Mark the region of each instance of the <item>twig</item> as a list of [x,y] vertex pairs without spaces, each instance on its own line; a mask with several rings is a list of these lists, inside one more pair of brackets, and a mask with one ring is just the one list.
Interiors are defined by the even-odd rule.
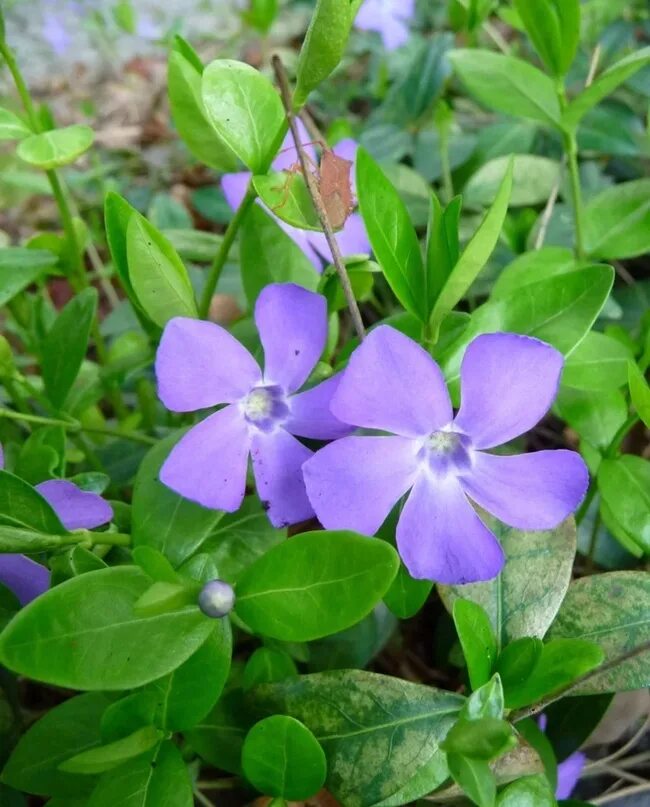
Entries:
[[594,50],[585,84],[585,89],[591,86],[594,80],[600,60],[602,52],[602,48],[601,43],[598,43]]
[[650,724],[650,714],[648,714],[640,727],[628,741],[616,751],[610,755],[601,759],[590,762],[585,766],[585,770],[590,770],[602,767],[621,758],[638,743],[645,734]]
[[590,799],[593,805],[605,805],[626,797],[650,792],[650,782],[629,787],[617,790],[610,794]]
[[537,235],[534,247],[535,250],[540,250],[543,246],[548,228],[558,197],[560,189],[560,178],[553,187],[550,195],[542,215],[540,222],[540,228]]
[[548,706],[561,698],[568,696],[586,682],[615,668],[625,662],[650,651],[650,641],[647,641],[629,651],[614,658],[574,680],[572,683],[544,699],[537,704],[513,712],[509,717],[513,723],[535,715],[543,711]]
[[285,69],[279,56],[274,55],[272,59],[273,66],[280,88],[282,100],[286,113],[289,126],[294,142],[307,188],[315,208],[328,245],[331,251],[334,265],[338,273],[339,277],[355,329],[360,339],[365,338],[365,330],[361,316],[350,282],[345,265],[316,181],[309,169],[308,158],[303,148],[293,112],[291,94]]
[[204,807],[215,807],[212,801],[199,791],[195,789],[194,792],[194,796],[200,804],[204,805]]

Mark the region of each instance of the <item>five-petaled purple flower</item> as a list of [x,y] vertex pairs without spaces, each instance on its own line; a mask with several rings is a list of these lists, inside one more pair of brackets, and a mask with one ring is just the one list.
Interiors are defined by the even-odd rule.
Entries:
[[355,19],[355,27],[361,30],[372,31],[380,33],[385,48],[390,51],[397,49],[408,41],[409,35],[409,28],[408,24],[415,14],[415,0],[364,0]]
[[509,456],[485,453],[528,431],[545,415],[556,394],[564,362],[560,353],[545,342],[516,334],[496,333],[479,336],[468,346],[461,367],[461,406],[455,419],[442,372],[423,348],[390,326],[380,326],[355,350],[330,405],[337,419],[358,427],[389,432],[390,436],[348,436],[323,448],[303,466],[307,492],[319,520],[326,529],[349,529],[372,536],[401,497],[409,493],[399,519],[396,538],[400,554],[411,576],[453,585],[495,578],[505,562],[499,542],[474,509],[469,499],[508,525],[525,530],[552,529],[577,508],[588,488],[588,471],[577,452],[556,450]]
[[[301,230],[286,223],[265,207],[265,209],[291,238],[311,262],[318,272],[322,272],[324,263],[333,260],[323,232]],[[359,214],[353,213],[348,218],[342,229],[336,235],[340,250],[344,257],[370,253],[370,246],[363,221]],[[251,176],[251,172],[239,172],[224,175],[221,180],[223,193],[229,206],[234,210],[238,208],[245,195]],[[291,134],[289,132],[272,166],[273,171],[285,171],[298,164],[298,158]],[[346,139],[339,142],[333,149],[337,155],[354,163],[358,146],[354,140]],[[308,144],[309,135],[302,122],[297,121],[301,142]],[[312,161],[316,164],[316,155],[312,145],[306,145],[305,150]],[[354,190],[354,170],[351,175]]]
[[[34,487],[50,505],[65,528],[70,531],[81,529],[93,529],[111,521],[113,514],[111,506],[101,497],[95,493],[83,491],[70,481],[56,479],[40,483]],[[50,576],[49,569],[21,554],[0,554],[0,581],[14,592],[23,606],[41,594],[49,588]],[[0,470],[4,468],[4,454],[0,445]]]
[[327,310],[325,298],[293,284],[271,284],[260,293],[255,308],[255,319],[264,351],[264,373],[252,355],[227,331],[214,323],[176,317],[167,324],[157,353],[156,368],[159,395],[167,409],[184,413],[228,403],[189,431],[173,449],[160,471],[160,480],[176,492],[207,507],[235,512],[244,498],[249,453],[260,499],[266,503],[269,520],[278,527],[308,519],[314,514],[306,495],[301,466],[313,453],[295,438],[335,439],[352,431],[333,416],[328,406],[340,380],[337,375],[304,392],[299,392],[317,363],[325,347],[327,335]]

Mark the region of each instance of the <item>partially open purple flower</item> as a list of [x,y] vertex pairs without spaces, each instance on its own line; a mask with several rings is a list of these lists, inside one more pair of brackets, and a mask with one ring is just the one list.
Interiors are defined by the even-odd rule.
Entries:
[[[298,229],[286,223],[265,207],[265,209],[298,246],[314,266],[318,272],[322,272],[324,263],[332,261],[331,253],[323,233]],[[335,234],[343,257],[370,253],[370,246],[363,222],[360,215],[353,213],[348,218],[342,230]],[[222,180],[222,189],[227,202],[234,211],[238,208],[245,195],[251,176],[249,171],[223,175]],[[290,132],[272,165],[272,170],[277,171],[287,170],[298,163],[298,156]],[[347,139],[338,143],[333,150],[338,156],[354,162],[358,145],[353,140]],[[302,143],[308,144],[310,137],[302,122],[297,121]],[[316,163],[316,154],[312,145],[306,145],[305,150],[311,159]],[[354,170],[352,172],[353,189],[354,191]]]
[[364,0],[355,19],[355,27],[361,30],[372,31],[379,33],[387,50],[392,51],[405,44],[409,37],[409,28],[408,24],[415,14],[415,0]]
[[[47,500],[65,528],[71,531],[79,529],[92,529],[107,523],[112,519],[113,513],[111,506],[97,494],[82,490],[72,483],[64,480],[50,480],[34,486],[36,490]],[[41,594],[49,588],[50,574],[48,569],[24,555],[13,554],[0,554],[0,581],[14,592],[23,606]],[[4,454],[0,445],[0,469],[4,469]]]
[[508,525],[525,530],[552,529],[577,508],[588,487],[588,471],[578,453],[559,449],[515,456],[491,455],[485,451],[505,443],[532,428],[547,412],[556,394],[563,365],[562,354],[546,343],[520,335],[501,332],[477,337],[466,350],[461,369],[461,408],[455,417],[442,373],[426,351],[410,339],[387,325],[372,331],[353,354],[330,406],[337,419],[359,427],[387,432],[397,436],[349,436],[322,449],[303,466],[308,495],[320,522],[328,529],[349,529],[373,536],[399,498],[409,493],[397,526],[397,547],[411,576],[454,585],[492,579],[505,563],[502,547],[471,505],[470,499]]
[[255,318],[265,355],[264,373],[254,358],[228,331],[213,323],[186,318],[174,318],[167,324],[155,359],[159,396],[168,409],[178,412],[194,411],[224,403],[228,404],[194,427],[177,443],[161,469],[160,481],[178,493],[207,507],[233,512],[239,508],[244,497],[249,453],[260,498],[267,507],[269,519],[276,526],[284,526],[310,518],[314,514],[306,495],[301,468],[312,452],[295,438],[333,439],[352,431],[333,416],[328,406],[340,380],[337,375],[302,393],[295,394],[303,386],[322,354],[327,338],[327,311],[325,298],[293,284],[271,284],[262,291],[255,306]]

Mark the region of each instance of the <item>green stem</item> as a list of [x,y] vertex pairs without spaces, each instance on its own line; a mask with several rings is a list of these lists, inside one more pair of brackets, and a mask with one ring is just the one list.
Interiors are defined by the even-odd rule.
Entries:
[[[575,126],[562,132],[563,145],[566,155],[570,181],[575,230],[575,251],[577,259],[584,259],[586,253],[585,248],[584,207],[583,202],[578,159],[578,146]],[[560,79],[557,88],[557,93],[561,111],[565,110],[567,106],[567,100],[564,85]]]
[[96,533],[88,530],[76,530],[72,532],[63,534],[54,534],[40,533],[7,525],[2,527],[2,535],[0,541],[0,553],[19,553],[34,554],[58,549],[68,546],[81,545],[88,548],[100,545],[117,546],[130,546],[132,537],[128,534],[109,532]]
[[126,439],[149,445],[157,445],[156,439],[140,433],[123,431],[106,427],[88,427],[75,420],[68,420],[46,417],[13,411],[8,409],[0,408],[0,417],[21,422],[50,426],[58,426],[69,432],[95,434]]

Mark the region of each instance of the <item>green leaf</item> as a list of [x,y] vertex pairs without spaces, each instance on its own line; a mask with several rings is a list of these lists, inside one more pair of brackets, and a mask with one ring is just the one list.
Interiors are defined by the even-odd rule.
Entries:
[[590,200],[585,209],[585,233],[586,247],[588,254],[595,258],[610,260],[635,257],[650,251],[650,179],[641,179],[635,181],[618,184],[606,189]]
[[357,153],[356,178],[360,210],[373,251],[390,287],[404,307],[423,321],[427,317],[425,287],[424,267],[418,238],[404,203],[387,177],[366,151],[360,147]]
[[[619,657],[650,641],[650,577],[646,572],[612,572],[582,578],[572,583],[549,635],[552,638],[563,638],[588,639],[599,644],[605,654],[605,661],[610,663]],[[623,691],[647,687],[650,682],[650,651],[645,651],[594,677],[580,686],[579,693],[584,694]]]
[[291,656],[281,650],[267,647],[259,647],[247,661],[242,680],[245,691],[263,683],[271,683],[297,676],[297,668]]
[[646,554],[650,554],[650,472],[650,461],[631,455],[624,455],[614,459],[606,459],[601,463],[598,473],[598,488],[603,500],[616,520],[632,539],[641,546]]
[[132,608],[150,584],[150,579],[135,567],[114,567],[73,578],[40,596],[21,611],[0,636],[0,657],[3,664],[18,673],[47,683],[74,689],[102,690],[125,689],[140,686],[174,670],[200,647],[215,627],[195,606],[147,618],[136,617]]
[[436,195],[432,193],[426,247],[427,285],[428,312],[432,311],[436,301],[459,258],[459,223],[462,201],[462,197],[457,196],[443,209]]
[[137,211],[120,195],[110,191],[106,194],[104,208],[104,219],[108,245],[110,250],[114,268],[129,299],[136,308],[140,310],[140,304],[133,289],[129,275],[127,249],[127,231],[130,220]]
[[302,230],[322,232],[320,222],[305,181],[302,175],[285,171],[259,176],[253,178],[253,184],[262,201],[279,219],[292,226]]
[[259,205],[252,205],[244,218],[241,229],[240,244],[240,256],[242,281],[248,302],[252,306],[263,288],[270,283],[292,282],[315,292],[319,282],[319,277],[312,264],[302,251],[269,215]]
[[318,0],[298,58],[296,87],[293,102],[294,108],[298,109],[304,104],[312,90],[328,77],[341,61],[348,39],[353,18],[351,13],[350,0]]
[[183,260],[202,263],[212,263],[223,241],[223,237],[214,233],[190,229],[169,229],[165,228],[163,232]]
[[[328,765],[327,789],[346,807],[368,807],[391,796],[409,781],[439,751],[439,744],[453,723],[464,700],[458,695],[411,683],[394,678],[356,670],[321,673],[261,686],[251,693],[257,706],[267,711],[288,713],[308,726],[324,749]],[[351,776],[351,763],[355,760],[354,771]]]
[[540,701],[546,696],[559,691],[581,676],[599,666],[603,660],[603,652],[598,645],[590,641],[575,639],[553,639],[543,646],[533,669],[523,682],[518,685],[506,681],[505,673],[503,677],[506,706],[511,709],[519,708]]
[[507,212],[512,185],[512,162],[508,162],[501,184],[494,202],[462,253],[445,284],[430,315],[430,322],[433,333],[437,337],[442,322],[462,298],[487,262],[498,241]]
[[479,334],[502,331],[520,333],[538,338],[551,344],[566,356],[577,346],[589,331],[609,296],[613,283],[614,273],[612,268],[607,266],[591,266],[581,270],[528,285],[507,295],[490,300],[475,311],[468,327],[457,342],[452,345],[440,359],[449,383],[456,384],[459,377],[460,364],[465,347]]
[[613,695],[609,694],[563,698],[548,706],[544,710],[547,720],[545,735],[551,742],[559,761],[563,761],[580,748],[590,736],[603,718],[612,701]]
[[186,268],[170,243],[154,226],[138,213],[134,213],[129,220],[126,235],[126,246],[130,280],[135,294],[142,308],[153,322],[162,327],[174,316],[194,317],[198,316],[193,290]]
[[470,758],[488,761],[497,757],[516,746],[517,742],[514,735],[512,726],[506,721],[490,716],[486,716],[471,720],[461,719],[453,725],[440,747],[448,754],[455,754]]
[[43,796],[68,797],[78,796],[90,792],[96,781],[93,777],[81,778],[59,770],[59,764],[73,755],[101,745],[100,722],[103,713],[111,702],[103,693],[87,693],[72,698],[51,709],[27,730],[14,749],[2,773],[2,781],[18,790]]
[[632,403],[642,421],[650,428],[650,386],[641,372],[638,366],[635,362],[629,362],[628,369],[628,382]]
[[398,790],[382,801],[374,807],[397,807],[417,801],[437,789],[449,776],[449,770],[444,752],[438,751],[432,755],[429,759],[415,774],[409,781]]
[[497,654],[497,648],[496,639],[489,618],[483,608],[470,600],[458,599],[454,602],[452,612],[454,621],[466,661],[471,687],[475,690],[487,683],[491,677]]
[[556,126],[560,124],[560,106],[553,81],[538,69],[524,61],[513,57],[478,49],[453,50],[450,57],[455,70],[471,94],[487,107],[510,115],[529,118]]
[[566,388],[560,389],[560,394],[556,402],[556,408],[559,415],[564,420],[587,442],[597,448],[607,448],[620,428],[627,420],[628,408],[624,397],[620,391],[592,393]]
[[154,717],[157,705],[154,694],[147,690],[139,690],[115,701],[107,708],[102,717],[101,724],[101,732],[102,742],[106,744],[125,738],[137,730],[146,727],[151,727],[154,723]]
[[517,689],[525,683],[533,671],[543,651],[543,644],[541,640],[533,637],[522,637],[508,644],[500,654],[496,667],[501,679],[504,690]]
[[469,180],[463,190],[463,205],[469,209],[482,209],[495,201],[505,173],[511,160],[513,168],[512,185],[512,193],[509,201],[510,207],[522,207],[539,205],[547,201],[560,179],[560,163],[555,160],[540,156],[524,154],[517,154],[512,157],[506,156],[498,157],[483,164]]
[[156,715],[157,725],[174,732],[185,731],[192,728],[208,715],[221,695],[230,670],[232,651],[232,638],[229,619],[215,620],[215,628],[208,638],[187,660],[168,675],[148,685],[144,691],[154,695],[157,706]]
[[250,9],[244,13],[244,17],[247,23],[263,34],[267,34],[276,18],[278,13],[278,0],[251,0]]
[[55,534],[53,535],[21,529],[9,526],[0,525],[0,553],[18,553],[35,554],[39,552],[60,548],[65,541],[61,534]]
[[417,580],[411,577],[403,563],[400,563],[398,572],[389,589],[384,597],[384,601],[392,613],[400,619],[408,619],[418,613],[428,598],[433,586],[432,581],[422,580]]
[[514,5],[535,48],[551,73],[558,77],[564,76],[569,70],[575,57],[580,38],[580,0],[515,0]]
[[169,57],[167,81],[169,99],[172,117],[178,133],[192,154],[202,163],[218,171],[225,173],[236,169],[237,161],[233,152],[221,138],[215,129],[208,121],[201,93],[202,71],[188,57],[186,50],[189,46],[177,36]]
[[62,427],[56,426],[46,426],[33,431],[22,445],[15,465],[16,475],[35,485],[46,480],[62,476],[65,472],[65,433]]
[[106,745],[99,746],[81,752],[59,764],[59,770],[74,774],[98,774],[115,768],[127,761],[144,753],[159,743],[163,735],[161,731],[150,725],[137,730],[130,735]]
[[55,535],[63,535],[67,532],[49,503],[30,485],[23,480],[6,471],[0,470],[0,522],[39,533],[51,533]]
[[162,553],[150,546],[144,545],[135,547],[132,553],[133,560],[145,573],[155,581],[163,582],[173,584],[177,584],[181,582],[181,578],[169,561]]
[[632,355],[630,348],[619,340],[592,330],[570,355],[565,363],[561,384],[574,388],[595,391],[610,391],[621,387],[626,384],[628,376],[628,365]]
[[482,760],[476,760],[450,753],[448,757],[448,765],[453,778],[470,800],[479,807],[494,807],[496,794],[496,781],[488,763]]
[[248,64],[232,60],[214,60],[204,71],[202,81],[202,98],[207,117],[221,139],[254,174],[265,174],[279,146],[286,119],[280,98],[268,78]]
[[15,140],[21,140],[33,133],[28,125],[19,117],[9,110],[4,108],[0,107],[0,141]]
[[87,807],[164,807],[192,807],[194,802],[191,782],[188,771],[178,748],[170,741],[164,741],[152,752],[134,759],[117,769],[104,774],[89,799]]
[[369,613],[385,594],[396,574],[399,562],[397,554],[391,546],[381,540],[371,540],[351,532],[325,532],[315,531],[301,534],[271,549],[244,572],[237,582],[236,614],[255,632],[276,639],[299,642],[314,640],[345,629],[358,622]]
[[525,286],[575,271],[579,268],[572,250],[561,247],[554,247],[550,246],[523,253],[505,267],[497,279],[492,289],[491,296],[494,298],[507,295]]
[[580,94],[576,99],[572,101],[562,115],[562,125],[569,128],[575,128],[585,114],[613,92],[618,86],[626,81],[650,62],[650,46],[636,51],[613,65],[593,81],[591,85]]
[[504,708],[504,698],[502,682],[498,673],[495,673],[488,682],[473,692],[467,700],[460,713],[460,717],[471,721],[486,717],[499,718],[503,718]]
[[576,548],[576,530],[573,520],[568,520],[553,531],[526,533],[490,522],[490,527],[496,530],[507,557],[507,562],[500,576],[493,581],[454,587],[438,586],[445,606],[450,610],[458,598],[466,599],[481,605],[488,615],[496,635],[499,648],[520,637],[536,636],[542,638],[553,621],[569,585]]
[[198,551],[224,515],[221,511],[209,510],[180,496],[159,481],[160,468],[173,447],[183,435],[183,431],[168,436],[149,451],[140,466],[134,487],[132,505],[132,538],[134,547],[152,547],[164,555],[175,568]]
[[0,249],[0,306],[3,306],[24,289],[42,276],[48,268],[55,267],[59,260],[55,254],[45,250],[16,247],[5,247]]
[[46,336],[42,346],[42,355],[41,368],[46,394],[54,406],[59,409],[63,406],[81,367],[87,351],[89,338],[97,307],[98,295],[94,288],[88,288],[73,297],[59,314]]
[[247,779],[263,794],[295,801],[308,799],[321,789],[326,779],[327,766],[324,752],[316,739],[306,726],[291,717],[276,715],[256,723],[247,734],[242,751],[242,766]]
[[45,170],[55,169],[69,164],[75,161],[93,145],[95,134],[89,126],[77,124],[60,129],[56,129],[38,134],[32,134],[19,143],[16,152],[18,157],[29,164]]
[[523,778],[507,787],[499,796],[496,803],[498,807],[555,807],[557,803],[548,780],[545,775],[537,775]]

